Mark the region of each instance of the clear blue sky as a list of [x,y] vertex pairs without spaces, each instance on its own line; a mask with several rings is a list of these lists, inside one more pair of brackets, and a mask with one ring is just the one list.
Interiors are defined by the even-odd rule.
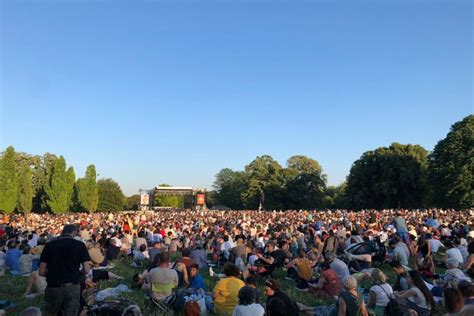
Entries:
[[329,184],[338,184],[344,180],[353,162],[365,151],[394,142],[420,144],[429,150],[447,134],[452,123],[473,112],[473,9],[471,1],[196,1],[189,2],[175,1],[3,1],[1,5],[1,111],[0,148],[12,145],[18,150],[36,154],[51,152],[65,157],[68,164],[74,165],[77,176],[82,176],[88,164],[94,163],[101,177],[111,177],[118,181],[127,195],[163,183],[211,188],[216,172],[225,167],[240,170],[258,155],[269,154],[283,165],[290,156],[297,154],[307,155],[319,161],[328,177]]

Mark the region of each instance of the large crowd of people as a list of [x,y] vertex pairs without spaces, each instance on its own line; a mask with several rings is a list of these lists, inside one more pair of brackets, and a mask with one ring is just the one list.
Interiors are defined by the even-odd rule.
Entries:
[[[128,283],[150,296],[150,304],[165,305],[181,310],[186,315],[197,315],[205,309],[209,313],[220,315],[292,315],[321,313],[317,306],[308,306],[289,296],[282,287],[283,282],[318,299],[335,303],[329,312],[334,315],[432,315],[437,310],[449,315],[474,315],[474,210],[427,209],[423,210],[365,210],[357,212],[344,210],[306,211],[250,211],[170,210],[161,212],[77,213],[59,215],[39,214],[0,216],[0,268],[13,275],[27,276],[28,282],[23,294],[27,297],[44,295],[43,315],[78,315],[86,306],[81,292],[105,279],[123,279],[107,269],[117,260],[127,260],[138,271]],[[186,296],[202,294],[204,303],[199,307],[193,306]],[[207,288],[202,275],[203,270],[218,281],[213,288]],[[388,267],[396,276],[390,284],[382,266]],[[139,315],[138,306],[131,306],[126,315]],[[266,300],[260,297],[258,285],[263,285]]]

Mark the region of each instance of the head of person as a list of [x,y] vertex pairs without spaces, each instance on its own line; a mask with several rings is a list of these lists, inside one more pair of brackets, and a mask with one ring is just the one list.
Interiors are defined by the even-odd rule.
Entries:
[[256,279],[253,275],[249,275],[245,280],[245,284],[248,286],[256,288],[257,287],[257,283]]
[[141,252],[145,252],[147,250],[147,246],[145,244],[141,244],[139,248],[140,253]]
[[239,291],[238,295],[239,301],[239,305],[248,305],[252,304],[256,302],[256,294],[254,289],[248,286],[243,286]]
[[23,254],[25,254],[25,255],[30,253],[31,248],[27,245],[23,248]]
[[327,262],[322,262],[320,265],[321,270],[324,271],[329,270],[331,268],[329,263]]
[[17,242],[14,240],[10,240],[9,242],[8,240],[7,247],[9,249],[13,249],[17,247]]
[[474,296],[474,284],[466,280],[462,280],[458,282],[457,286],[459,290],[465,299],[473,298]]
[[458,268],[459,264],[459,263],[455,258],[451,258],[447,260],[446,263],[448,269],[454,269]]
[[191,253],[191,250],[188,248],[184,248],[182,251],[182,256],[185,257],[189,257]]
[[169,254],[166,252],[162,252],[164,253],[160,253],[159,256],[155,256],[155,257],[159,257],[159,265],[162,266],[169,266]]
[[391,265],[392,270],[396,275],[400,275],[405,273],[405,270],[401,263],[397,260],[394,260],[390,262],[390,267]]
[[448,313],[456,313],[460,311],[463,308],[464,304],[464,299],[461,293],[458,289],[452,288],[446,288],[443,293],[444,303]]
[[61,235],[63,236],[67,236],[74,237],[77,235],[78,231],[77,226],[73,224],[66,224],[63,228]]
[[372,271],[370,278],[373,285],[380,285],[386,283],[387,278],[385,274],[379,269],[378,268],[374,268]]
[[270,242],[268,245],[268,251],[271,252],[275,249],[275,245],[274,242]]
[[224,274],[228,277],[238,277],[240,274],[240,269],[234,264],[227,262],[224,266]]
[[268,279],[270,280],[266,280],[265,283],[264,292],[266,296],[272,296],[277,292],[280,290],[278,283],[273,279]]
[[395,238],[393,238],[389,240],[389,245],[391,248],[395,248],[398,243],[398,240]]
[[329,252],[325,254],[325,258],[328,263],[332,263],[336,257],[335,253],[331,252]]
[[349,276],[344,277],[343,281],[343,285],[344,289],[348,291],[355,290],[356,290],[357,286],[357,281],[353,276],[349,275]]
[[192,278],[194,278],[199,272],[199,265],[195,263],[193,263],[190,267],[190,273]]
[[300,258],[304,258],[306,254],[305,253],[303,249],[298,249],[297,254],[299,259]]

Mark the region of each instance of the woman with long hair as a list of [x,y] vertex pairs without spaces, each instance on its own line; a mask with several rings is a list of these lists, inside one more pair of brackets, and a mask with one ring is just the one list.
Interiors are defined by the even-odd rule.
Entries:
[[433,295],[427,287],[419,272],[414,270],[408,272],[408,276],[407,281],[410,288],[407,290],[398,293],[398,299],[405,299],[400,303],[404,305],[409,309],[415,310],[419,316],[431,315],[431,311],[434,306],[434,302]]

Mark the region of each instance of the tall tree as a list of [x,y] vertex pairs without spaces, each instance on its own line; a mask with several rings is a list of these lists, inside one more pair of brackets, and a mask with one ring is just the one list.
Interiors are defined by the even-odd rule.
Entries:
[[355,208],[391,208],[402,207],[409,208],[426,206],[429,189],[427,181],[427,161],[428,152],[422,147],[418,145],[405,145],[394,143],[391,146],[378,148],[376,150],[365,152],[359,160],[355,161],[351,168],[347,183],[347,194],[349,205]]
[[245,187],[245,181],[243,172],[234,171],[228,168],[224,168],[217,174],[213,187],[215,191],[213,198],[215,199],[214,204],[218,205],[220,204],[229,207],[233,209],[243,209],[243,203],[242,205],[241,195]]
[[59,159],[55,160],[50,182],[45,188],[47,196],[47,204],[51,211],[55,213],[63,213],[68,211],[71,204],[74,184],[74,171],[71,166],[66,172],[66,163],[64,157],[61,155]]
[[37,212],[46,212],[50,210],[47,200],[46,188],[50,186],[52,174],[55,162],[59,158],[55,155],[50,153],[46,153],[42,156],[33,156],[32,162],[33,166],[33,185],[34,189],[33,210]]
[[77,183],[77,194],[79,203],[86,211],[92,212],[96,210],[97,208],[99,198],[98,191],[98,187],[96,179],[96,170],[94,165],[89,165],[86,170],[85,177],[78,180]]
[[98,191],[99,197],[97,211],[115,212],[120,211],[123,209],[125,197],[118,183],[109,177],[108,179],[101,179],[97,181]]
[[439,141],[435,147],[429,158],[429,177],[432,188],[432,200],[435,205],[440,207],[469,208],[474,206],[474,115],[469,115],[462,120],[453,124],[450,131],[445,138]]
[[324,193],[326,189],[326,176],[322,173],[322,169],[318,162],[315,160],[305,156],[298,155],[290,157],[287,161],[287,167],[284,172],[286,183],[286,208],[291,208],[302,209],[300,208],[311,209],[323,207],[325,201],[324,197]]
[[67,169],[66,174],[67,184],[66,182],[66,187],[67,193],[66,191],[68,202],[68,211],[72,210],[74,202],[73,199],[74,191],[74,187],[76,182],[75,171],[74,173],[74,168],[72,166]]
[[7,213],[13,212],[17,204],[18,192],[18,177],[15,168],[15,158],[16,154],[13,147],[9,146],[3,154],[0,160],[0,211]]
[[284,180],[281,165],[270,156],[268,155],[264,155],[258,157],[248,165],[245,168],[244,174],[246,185],[246,189],[242,192],[241,197],[245,208],[252,209],[257,208],[261,197],[264,196],[264,206],[268,209],[282,209],[284,206]]
[[32,177],[32,172],[30,166],[24,166],[19,178],[19,189],[18,204],[18,208],[21,212],[25,213],[29,213],[32,209],[33,194]]

